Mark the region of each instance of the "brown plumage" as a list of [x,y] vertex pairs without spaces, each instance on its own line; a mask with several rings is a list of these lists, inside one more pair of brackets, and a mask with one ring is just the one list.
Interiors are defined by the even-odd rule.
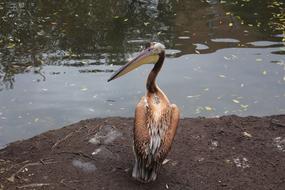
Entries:
[[146,87],[147,87],[147,91],[146,95],[142,97],[136,107],[134,129],[134,146],[135,162],[132,174],[133,177],[138,180],[144,182],[148,182],[156,180],[159,169],[171,148],[179,121],[179,109],[175,104],[171,104],[164,92],[157,86],[155,80],[163,64],[165,56],[165,47],[159,43],[150,43],[141,54],[117,71],[108,81],[112,80],[121,76],[141,65],[152,62],[156,62],[148,77]]
[[135,164],[133,170],[132,176],[138,180],[145,182],[153,181],[156,179],[159,168],[169,152],[175,135],[179,120],[179,109],[175,104],[171,104],[166,96],[160,88],[156,85],[155,80],[158,73],[162,67],[165,55],[164,51],[159,54],[159,59],[150,73],[147,82],[147,95],[142,97],[136,108],[135,115],[134,138],[134,142]]

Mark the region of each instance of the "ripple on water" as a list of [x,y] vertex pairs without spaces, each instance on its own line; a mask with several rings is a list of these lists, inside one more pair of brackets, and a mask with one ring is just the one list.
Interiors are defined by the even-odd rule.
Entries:
[[174,56],[182,52],[182,51],[174,49],[166,49],[165,54],[166,52],[166,55]]
[[236,39],[230,38],[215,38],[210,40],[213,42],[226,43],[239,43],[240,41]]
[[127,43],[139,43],[140,44],[145,43],[148,41],[144,39],[135,39],[133,40],[128,40]]
[[210,48],[208,46],[204,44],[196,43],[197,44],[192,44],[196,46],[196,50],[205,50]]
[[188,36],[179,36],[178,39],[190,39],[190,37]]
[[280,42],[266,41],[254,41],[256,42],[252,42],[246,43],[252,45],[256,47],[267,47],[277,45],[281,45],[284,43]]

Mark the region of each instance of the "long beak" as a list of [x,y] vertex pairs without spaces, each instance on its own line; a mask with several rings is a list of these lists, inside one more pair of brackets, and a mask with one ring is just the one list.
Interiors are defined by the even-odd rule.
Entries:
[[155,63],[158,61],[159,57],[158,55],[152,54],[151,50],[152,49],[148,48],[143,51],[135,58],[131,60],[131,61],[124,65],[113,74],[108,80],[108,82],[112,80],[122,76],[140,66],[141,65],[146,64]]

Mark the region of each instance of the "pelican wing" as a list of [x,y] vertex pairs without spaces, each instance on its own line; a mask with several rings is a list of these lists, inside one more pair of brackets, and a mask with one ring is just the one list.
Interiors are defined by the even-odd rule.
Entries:
[[146,106],[145,97],[142,97],[136,108],[135,115],[134,135],[134,148],[137,154],[143,157],[145,157],[146,152],[144,151],[148,150],[150,139],[149,131],[147,127],[146,110]]
[[180,112],[178,108],[175,104],[172,104],[171,107],[171,117],[170,124],[166,131],[157,155],[156,156],[156,160],[157,160],[161,163],[163,162],[171,148],[172,143],[174,139],[179,122]]

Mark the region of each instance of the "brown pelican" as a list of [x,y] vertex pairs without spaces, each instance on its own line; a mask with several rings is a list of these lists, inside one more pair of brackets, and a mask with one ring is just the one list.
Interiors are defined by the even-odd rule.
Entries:
[[110,81],[119,77],[144,64],[155,63],[155,64],[148,76],[146,87],[147,91],[146,95],[142,97],[136,107],[135,113],[134,134],[134,146],[135,162],[132,174],[133,177],[139,181],[146,182],[154,181],[160,168],[170,149],[175,135],[179,120],[179,109],[175,104],[171,104],[164,92],[157,86],[155,80],[163,64],[165,57],[165,46],[160,43],[153,42],[148,44],[144,50],[135,58],[115,72],[108,81]]

